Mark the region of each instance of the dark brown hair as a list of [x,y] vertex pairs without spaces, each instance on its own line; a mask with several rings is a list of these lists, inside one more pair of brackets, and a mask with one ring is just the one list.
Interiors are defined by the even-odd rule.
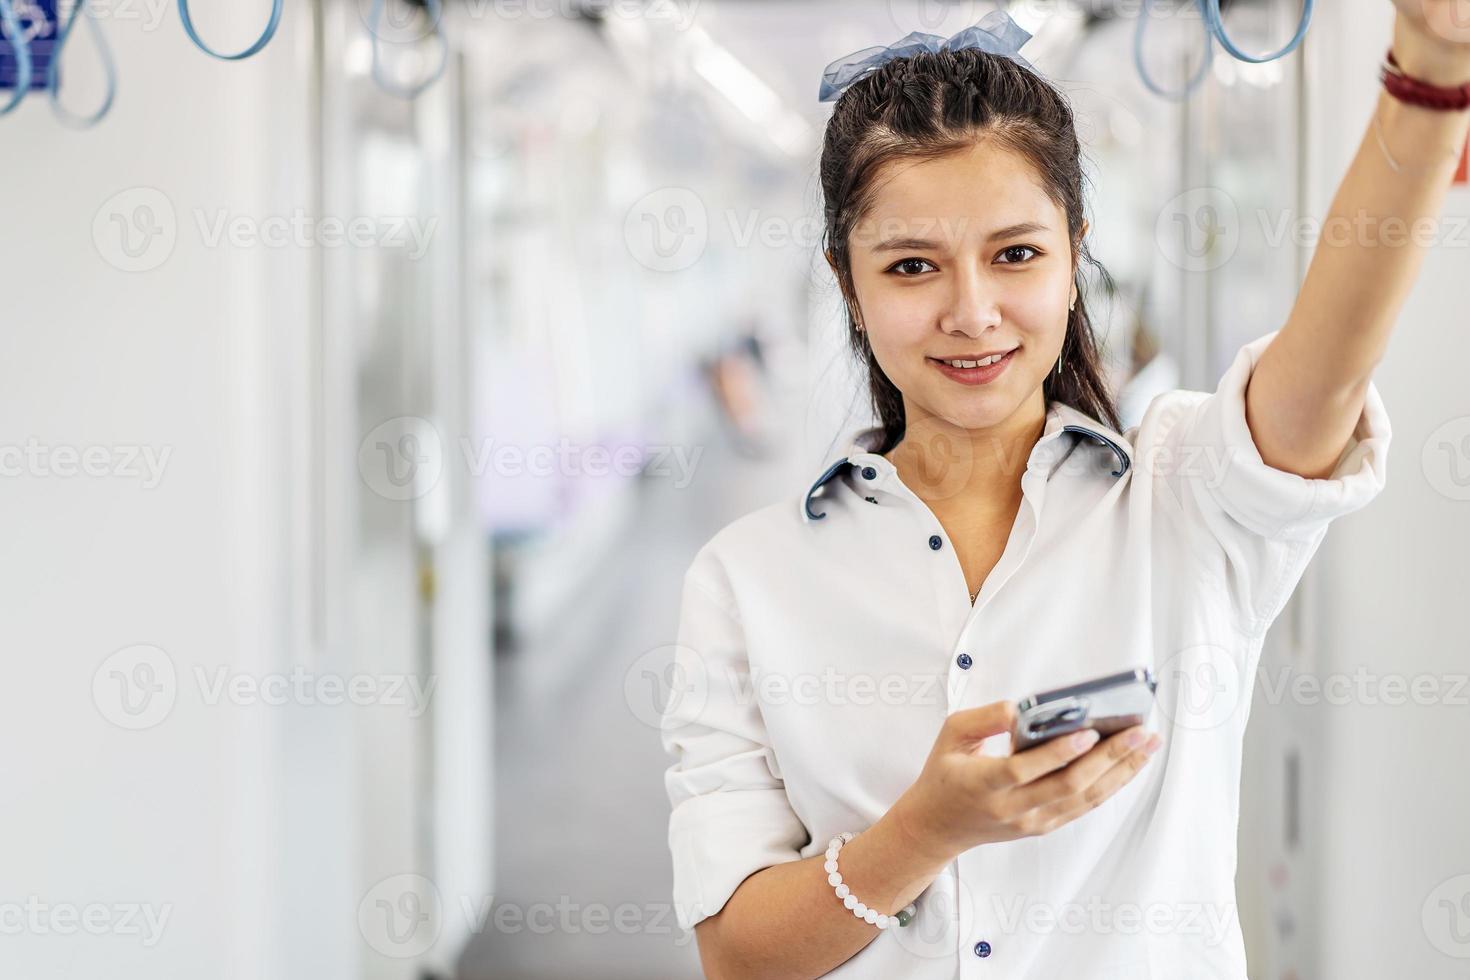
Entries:
[[[880,368],[863,331],[858,329],[848,235],[872,203],[875,177],[882,166],[895,159],[930,159],[973,144],[983,136],[1023,156],[1035,169],[1048,196],[1066,213],[1075,270],[1079,258],[1098,270],[1109,294],[1115,290],[1110,275],[1090,254],[1082,237],[1085,176],[1072,111],[1065,97],[1042,77],[1011,59],[973,49],[920,54],[890,61],[853,84],[838,100],[826,128],[820,166],[825,225],[825,243],[847,306],[849,340],[855,354],[867,364],[871,401],[884,435],[877,452],[888,453],[904,436],[905,416],[902,395]],[[1079,280],[1077,305],[1070,313],[1061,355],[1061,374],[1050,370],[1042,387],[1045,400],[1063,402],[1118,430],[1120,423],[1113,396],[1105,383],[1100,354]]]

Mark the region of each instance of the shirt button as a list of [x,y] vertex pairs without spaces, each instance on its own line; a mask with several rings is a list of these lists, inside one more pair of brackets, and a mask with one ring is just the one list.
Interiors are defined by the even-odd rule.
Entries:
[[991,945],[987,942],[982,940],[976,943],[974,947],[975,955],[982,958],[988,957],[992,951]]
[[929,546],[934,550],[939,550],[942,545],[942,539],[937,535],[933,535],[928,540]]
[[870,466],[867,466],[862,469],[861,474],[864,479],[871,480],[875,479],[877,475],[876,469]]
[[973,662],[971,657],[966,653],[961,653],[957,658],[957,662],[960,668],[968,670],[971,667]]

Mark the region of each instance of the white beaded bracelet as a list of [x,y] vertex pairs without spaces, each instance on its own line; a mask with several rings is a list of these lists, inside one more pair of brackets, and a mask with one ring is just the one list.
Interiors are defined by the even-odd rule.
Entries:
[[896,921],[899,926],[907,926],[916,912],[916,905],[911,903],[902,910],[892,915],[881,913],[858,900],[850,891],[838,869],[837,857],[841,847],[855,836],[850,832],[842,832],[830,840],[825,856],[824,868],[828,873],[828,882],[834,887],[836,896],[855,916],[880,929],[886,929]]

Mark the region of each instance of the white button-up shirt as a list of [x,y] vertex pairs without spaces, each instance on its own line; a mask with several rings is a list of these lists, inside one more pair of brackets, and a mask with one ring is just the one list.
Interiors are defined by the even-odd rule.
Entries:
[[[768,866],[820,854],[834,834],[872,826],[916,779],[947,714],[1139,666],[1151,666],[1159,682],[1151,722],[1165,743],[1135,779],[1097,809],[1046,835],[976,847],[958,856],[921,896],[911,925],[886,929],[829,976],[876,978],[1117,978],[1123,980],[1247,977],[1234,885],[1242,742],[1263,635],[1288,599],[1333,519],[1363,506],[1383,488],[1391,426],[1374,385],[1353,436],[1329,479],[1308,479],[1264,464],[1247,428],[1244,396],[1249,376],[1274,332],[1243,346],[1214,393],[1175,390],[1155,397],[1138,424],[1121,435],[1071,406],[1052,402],[1020,483],[1024,499],[1005,547],[973,606],[956,552],[942,524],[874,447],[878,429],[864,431],[804,496],[746,514],[721,530],[695,556],[684,580],[672,694],[664,711],[662,737],[675,762],[667,771],[676,917],[684,929],[719,911],[744,878]],[[1008,734],[981,743],[986,755],[1008,754]]]

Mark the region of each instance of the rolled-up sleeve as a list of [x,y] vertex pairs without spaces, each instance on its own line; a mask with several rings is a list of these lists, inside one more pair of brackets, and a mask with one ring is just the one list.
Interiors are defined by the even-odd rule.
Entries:
[[1365,506],[1385,488],[1391,426],[1378,388],[1370,382],[1361,415],[1330,476],[1314,480],[1265,464],[1246,421],[1246,388],[1260,358],[1279,330],[1243,345],[1213,393],[1173,392],[1157,397],[1140,429],[1141,440],[1161,450],[1152,467],[1156,484],[1170,488],[1185,518],[1206,529],[1225,550],[1232,583],[1251,632],[1263,632],[1284,606],[1333,520]]
[[751,683],[748,656],[738,609],[719,565],[706,547],[694,560],[684,578],[677,640],[670,679],[671,692],[662,714],[662,741],[676,761],[666,770],[665,783],[672,807],[668,837],[673,861],[673,896],[677,922],[686,930],[719,911],[746,877],[764,868],[798,858],[811,837],[788,800]]

